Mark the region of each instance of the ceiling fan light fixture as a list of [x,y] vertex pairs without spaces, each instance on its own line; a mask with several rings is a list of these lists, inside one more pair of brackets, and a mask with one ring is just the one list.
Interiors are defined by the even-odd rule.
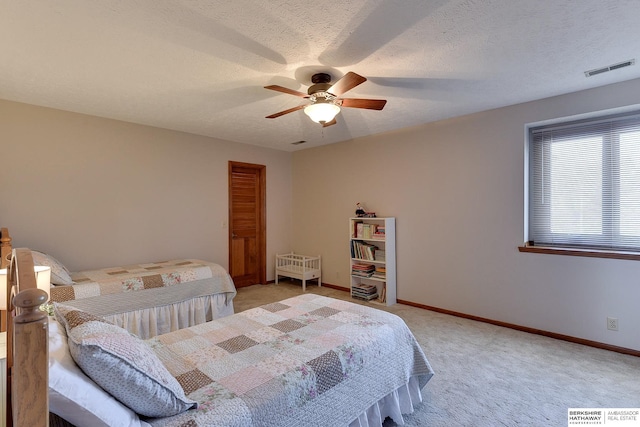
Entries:
[[314,122],[319,123],[327,123],[331,122],[340,111],[340,107],[334,103],[328,102],[317,102],[304,107],[304,113],[311,118]]

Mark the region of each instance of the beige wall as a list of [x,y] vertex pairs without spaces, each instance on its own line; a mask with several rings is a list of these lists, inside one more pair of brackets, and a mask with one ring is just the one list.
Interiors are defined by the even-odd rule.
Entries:
[[[348,287],[348,251],[347,218],[353,214],[358,200],[380,215],[397,216],[398,274],[398,298],[488,318],[640,350],[640,309],[640,262],[524,254],[516,251],[524,236],[523,203],[524,125],[532,122],[639,103],[640,79],[620,84],[496,110],[333,145],[290,153],[0,100],[0,225],[10,227],[16,245],[50,252],[74,270],[178,257],[199,257],[228,265],[227,230],[222,225],[227,218],[227,161],[233,160],[267,165],[268,279],[272,279],[274,254],[290,250],[323,256],[323,281]],[[619,332],[606,331],[606,316],[619,317]]]
[[291,241],[291,154],[279,151],[138,125],[0,100],[0,224],[10,230],[16,247],[28,247],[50,253],[74,271],[90,268],[120,265],[124,263],[147,262],[178,257],[207,259],[228,267],[228,229],[223,227],[228,218],[228,160],[267,165],[267,226],[268,278],[273,280],[273,260],[275,253],[290,250]]
[[[490,111],[362,139],[296,152],[293,157],[294,249],[298,252],[323,255],[323,281],[347,287],[349,283],[348,217],[353,215],[357,201],[380,216],[397,216],[398,298],[441,308],[614,345],[640,350],[640,262],[518,253],[517,247],[524,241],[524,136],[526,123],[640,103],[640,79],[606,87]],[[619,332],[606,330],[606,316],[619,317]]]

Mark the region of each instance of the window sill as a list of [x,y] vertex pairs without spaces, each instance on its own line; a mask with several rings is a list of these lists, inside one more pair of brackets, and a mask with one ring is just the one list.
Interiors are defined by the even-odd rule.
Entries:
[[582,249],[539,246],[533,246],[527,244],[518,247],[519,251],[523,252],[543,254],[575,256],[601,258],[631,260],[636,260],[640,261],[640,253],[636,252],[630,252],[610,250]]

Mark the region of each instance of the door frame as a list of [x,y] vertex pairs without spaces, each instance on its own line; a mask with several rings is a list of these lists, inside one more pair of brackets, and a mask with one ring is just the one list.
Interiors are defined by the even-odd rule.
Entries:
[[256,170],[258,178],[258,199],[256,202],[258,212],[256,216],[257,224],[256,240],[258,273],[258,283],[265,284],[267,279],[266,274],[266,166],[264,165],[232,161],[228,161],[228,221],[229,227],[228,238],[229,266],[231,270],[232,262],[233,218],[232,205],[232,193],[231,189],[232,173],[234,168],[247,168]]

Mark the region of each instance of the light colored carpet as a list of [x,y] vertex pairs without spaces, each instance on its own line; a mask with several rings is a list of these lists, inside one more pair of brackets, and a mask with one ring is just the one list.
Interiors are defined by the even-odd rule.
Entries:
[[[421,345],[435,372],[434,376],[423,390],[424,400],[414,413],[405,417],[406,426],[567,426],[567,408],[640,408],[640,358],[593,348],[399,304],[390,307],[374,306],[396,314],[403,318]],[[234,303],[236,312],[283,299],[302,293],[300,281],[240,288]],[[307,291],[341,299],[351,300],[347,292],[307,284]],[[387,419],[384,427],[397,425]]]

